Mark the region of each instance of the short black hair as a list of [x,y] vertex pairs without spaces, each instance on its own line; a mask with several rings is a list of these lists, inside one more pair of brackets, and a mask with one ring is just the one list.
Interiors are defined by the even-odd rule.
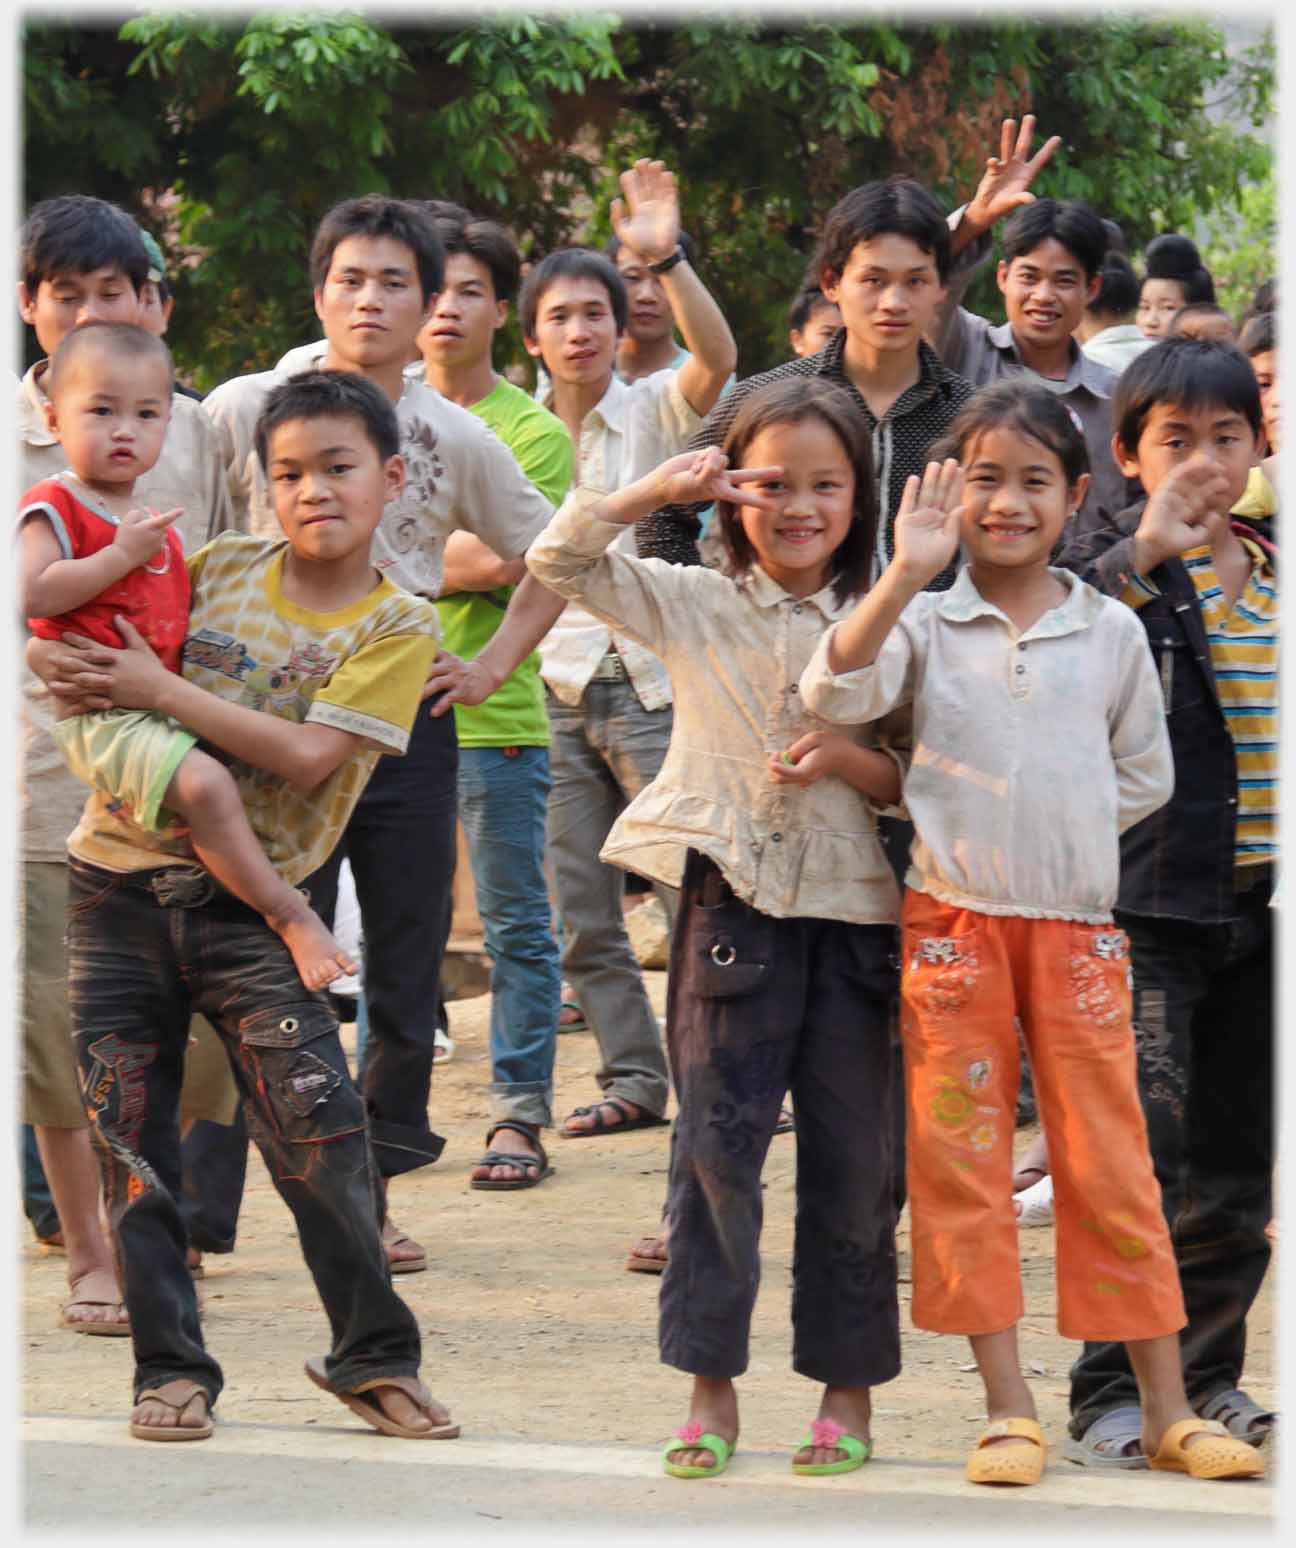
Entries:
[[472,212],[465,206],[455,201],[432,198],[413,201],[435,219],[447,219],[467,222],[473,218]]
[[1086,309],[1092,316],[1127,316],[1137,309],[1140,291],[1140,282],[1137,274],[1125,256],[1118,252],[1108,251],[1100,270],[1100,285],[1097,293]]
[[521,255],[508,230],[496,222],[467,214],[465,219],[443,215],[434,219],[434,227],[447,257],[454,254],[464,254],[481,263],[490,273],[495,300],[512,303],[517,294],[520,281]]
[[792,330],[803,331],[811,320],[816,310],[822,307],[836,307],[836,303],[828,300],[819,285],[806,285],[801,288],[793,299],[789,311],[789,325]]
[[1191,302],[1178,310],[1170,319],[1166,332],[1167,337],[1182,335],[1191,331],[1184,326],[1198,319],[1223,318],[1229,325],[1230,332],[1236,337],[1236,330],[1232,320],[1224,308],[1212,302]]
[[589,248],[570,247],[558,250],[548,255],[531,270],[523,284],[519,304],[519,315],[523,337],[535,338],[536,320],[542,296],[551,283],[561,277],[591,279],[604,285],[608,291],[610,304],[618,333],[625,331],[628,312],[628,295],[624,281],[616,267],[606,255]]
[[1275,278],[1271,277],[1261,282],[1257,288],[1250,304],[1249,310],[1252,314],[1271,313],[1276,310],[1277,294],[1277,283]]
[[256,423],[253,440],[263,473],[268,471],[268,442],[274,431],[285,423],[334,416],[358,420],[383,462],[400,452],[400,433],[395,411],[390,399],[369,379],[355,372],[310,370],[292,376],[269,391]]
[[966,403],[942,437],[928,451],[929,460],[939,462],[951,457],[961,462],[969,446],[986,433],[1003,428],[1037,441],[1057,457],[1069,489],[1074,487],[1082,475],[1090,471],[1090,459],[1081,426],[1072,410],[1054,392],[1019,377],[981,387]]
[[86,274],[107,267],[118,267],[138,294],[149,274],[150,260],[135,221],[117,206],[89,195],[66,195],[40,201],[30,211],[20,233],[20,275],[33,301],[40,283],[65,273]]
[[1147,247],[1144,255],[1145,279],[1171,279],[1181,285],[1186,302],[1214,302],[1216,298],[1213,279],[1203,263],[1196,245],[1187,237],[1177,234],[1164,234],[1154,239]]
[[1277,347],[1276,319],[1273,312],[1262,312],[1249,317],[1242,329],[1238,341],[1238,346],[1245,355],[1252,359],[1257,355],[1272,352]]
[[[817,419],[836,434],[853,468],[855,479],[853,518],[842,542],[830,558],[833,595],[838,606],[868,589],[878,522],[878,510],[870,431],[845,390],[824,377],[796,377],[773,381],[751,393],[740,406],[721,446],[733,468],[740,468],[749,446],[762,431],[783,424],[795,424]],[[749,573],[757,556],[742,526],[736,505],[718,500],[715,512],[728,560],[728,573],[737,580]]]
[[820,283],[824,272],[839,280],[855,247],[880,235],[897,234],[914,242],[919,249],[933,258],[941,284],[945,284],[950,268],[950,232],[945,213],[931,192],[916,180],[898,176],[856,187],[839,200],[826,217],[819,249]]
[[[696,244],[689,234],[681,230],[679,234],[678,245],[683,251],[685,259],[691,267],[696,267]],[[615,263],[616,256],[622,244],[614,232],[608,239],[603,248],[604,254]]]
[[1107,217],[1102,217],[1102,223],[1108,239],[1108,255],[1117,254],[1123,256],[1127,254],[1128,246],[1123,230],[1117,222]]
[[143,327],[126,322],[88,321],[73,328],[62,339],[52,355],[46,379],[47,393],[52,398],[57,395],[63,378],[77,357],[88,350],[102,349],[132,361],[140,361],[150,358],[160,361],[166,368],[169,382],[174,384],[174,370],[171,354],[163,340]]
[[1207,407],[1220,407],[1242,414],[1258,436],[1263,428],[1259,391],[1248,357],[1234,345],[1186,337],[1170,337],[1141,352],[1122,372],[1114,389],[1112,413],[1117,439],[1126,452],[1133,455],[1152,409],[1163,403],[1191,410]]
[[1010,265],[1015,258],[1026,256],[1048,239],[1056,240],[1079,261],[1087,278],[1091,279],[1100,273],[1109,244],[1103,220],[1084,201],[1041,198],[1018,209],[1006,224],[1002,240],[1003,260]]
[[312,283],[315,289],[322,288],[327,278],[335,250],[342,241],[354,236],[391,238],[409,247],[414,255],[422,294],[425,301],[441,289],[445,258],[430,215],[418,202],[371,194],[336,204],[323,217],[312,244],[310,262]]

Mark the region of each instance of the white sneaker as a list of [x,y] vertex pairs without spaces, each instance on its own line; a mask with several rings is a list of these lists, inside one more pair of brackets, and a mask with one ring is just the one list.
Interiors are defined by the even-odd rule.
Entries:
[[442,1064],[450,1062],[455,1050],[455,1042],[438,1026],[434,1033],[434,1045],[433,1060],[434,1064]]
[[1054,1187],[1051,1175],[1047,1175],[1014,1196],[1014,1202],[1018,1207],[1017,1224],[1022,1228],[1050,1226],[1054,1224]]

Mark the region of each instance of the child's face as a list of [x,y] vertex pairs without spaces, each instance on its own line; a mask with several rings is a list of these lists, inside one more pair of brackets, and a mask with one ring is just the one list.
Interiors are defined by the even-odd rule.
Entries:
[[1223,471],[1229,481],[1225,509],[1230,509],[1243,496],[1251,467],[1262,454],[1262,441],[1243,414],[1222,405],[1207,405],[1191,409],[1175,403],[1156,403],[1146,418],[1136,448],[1128,450],[1118,438],[1113,438],[1113,453],[1120,470],[1128,477],[1137,477],[1150,497],[1175,467],[1197,453],[1206,455]]
[[1028,252],[998,265],[997,282],[1004,299],[1007,318],[1017,338],[1035,347],[1053,347],[1066,343],[1082,320],[1087,305],[1097,293],[1101,277],[1088,278],[1080,259],[1057,239],[1049,237]]
[[855,473],[846,450],[836,433],[822,420],[813,418],[799,422],[772,425],[755,435],[742,455],[742,466],[751,468],[780,465],[783,476],[753,485],[757,493],[779,502],[776,512],[745,506],[738,511],[741,525],[762,569],[793,596],[810,596],[824,587],[831,576],[833,555],[844,540],[854,519]]
[[496,301],[490,269],[469,254],[456,253],[447,256],[443,286],[434,300],[431,312],[418,337],[419,348],[427,365],[447,368],[471,366],[490,361],[495,333],[507,319],[507,303]]
[[916,353],[918,343],[931,324],[944,292],[934,258],[909,238],[896,233],[883,233],[855,245],[840,276],[824,273],[821,286],[826,299],[837,306],[851,340],[871,350]]
[[81,323],[91,321],[138,323],[139,319],[139,297],[129,279],[116,264],[83,273],[67,271],[42,279],[33,295],[23,281],[18,283],[18,304],[22,320],[34,328],[40,347],[47,357],[53,354],[64,337]]
[[1251,357],[1251,364],[1259,387],[1265,437],[1271,454],[1279,451],[1280,409],[1277,351],[1266,351]]
[[163,446],[170,415],[172,395],[169,371],[161,360],[143,360],[100,347],[85,347],[60,373],[59,387],[46,412],[51,432],[58,436],[70,469],[89,487],[109,492],[129,492],[132,485],[156,464]]
[[827,346],[837,330],[842,326],[842,312],[835,303],[821,302],[813,308],[803,328],[790,330],[790,340],[794,353],[798,356],[814,355]]
[[1089,481],[1085,474],[1070,488],[1056,452],[1012,426],[985,430],[965,451],[963,459],[964,484],[961,540],[974,568],[1019,569],[1046,565],[1065,524],[1083,500]]
[[1148,278],[1143,281],[1135,321],[1145,337],[1159,339],[1167,336],[1169,325],[1175,314],[1187,304],[1183,285],[1174,279]]
[[277,516],[295,556],[314,562],[337,562],[361,553],[367,558],[370,542],[387,502],[399,494],[404,484],[404,463],[398,455],[384,460],[358,417],[330,415],[317,418],[284,421],[271,432],[267,444],[267,473]]
[[422,295],[414,249],[394,238],[353,235],[337,243],[323,286],[315,291],[315,310],[323,326],[333,361],[362,373],[398,364],[402,367],[417,355],[416,341],[430,304]]
[[610,381],[619,338],[609,293],[602,281],[588,276],[558,275],[544,290],[537,304],[534,336],[523,340],[529,353],[542,360],[552,381],[574,386],[593,386]]

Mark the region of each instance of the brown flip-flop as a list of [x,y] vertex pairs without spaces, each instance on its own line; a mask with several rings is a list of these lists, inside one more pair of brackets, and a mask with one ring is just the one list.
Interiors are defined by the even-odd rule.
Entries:
[[363,1383],[355,1389],[340,1389],[326,1376],[324,1357],[309,1357],[305,1363],[306,1374],[315,1385],[335,1396],[373,1428],[390,1436],[413,1439],[451,1439],[459,1436],[461,1427],[455,1422],[422,1430],[416,1430],[395,1422],[383,1411],[376,1398],[367,1394],[384,1387],[393,1387],[405,1393],[416,1405],[425,1410],[433,1401],[432,1394],[418,1378],[407,1376],[381,1376]]
[[662,1240],[659,1236],[646,1236],[641,1238],[632,1247],[625,1260],[625,1270],[633,1272],[659,1274],[663,1273],[667,1265],[668,1258],[640,1252],[639,1249],[647,1243],[656,1243]]
[[102,1283],[112,1278],[105,1270],[88,1270],[70,1288],[69,1299],[60,1309],[59,1326],[73,1332],[92,1336],[129,1337],[131,1332],[130,1322],[79,1319],[68,1315],[73,1306],[96,1306],[124,1308],[124,1303],[119,1293],[111,1296],[89,1290],[83,1293],[78,1287],[86,1281],[97,1279]]
[[132,1436],[142,1440],[167,1442],[209,1439],[215,1428],[210,1417],[210,1400],[206,1391],[195,1383],[190,1383],[193,1389],[182,1401],[177,1402],[163,1396],[160,1389],[147,1389],[139,1393],[137,1403],[148,1399],[159,1403],[175,1412],[178,1418],[195,1399],[202,1399],[207,1406],[203,1424],[199,1426],[183,1426],[178,1423],[172,1426],[150,1426],[131,1421],[129,1427]]

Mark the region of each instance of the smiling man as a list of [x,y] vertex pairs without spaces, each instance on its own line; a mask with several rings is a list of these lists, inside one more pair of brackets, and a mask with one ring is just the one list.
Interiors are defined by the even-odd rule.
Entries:
[[[1083,202],[1035,198],[1028,186],[1061,142],[1056,136],[1030,158],[1035,121],[1029,114],[1020,122],[1004,120],[999,157],[991,157],[974,199],[952,218],[951,251],[954,257],[948,291],[935,317],[933,340],[944,362],[979,387],[1020,373],[1059,397],[1080,424],[1089,454],[1092,479],[1082,512],[1121,510],[1130,503],[1132,492],[1111,454],[1111,397],[1117,374],[1085,354],[1072,336],[1099,290],[1108,237],[1102,219]],[[1008,320],[996,326],[958,304],[975,273],[990,256],[992,227],[1010,211],[995,277]]]

